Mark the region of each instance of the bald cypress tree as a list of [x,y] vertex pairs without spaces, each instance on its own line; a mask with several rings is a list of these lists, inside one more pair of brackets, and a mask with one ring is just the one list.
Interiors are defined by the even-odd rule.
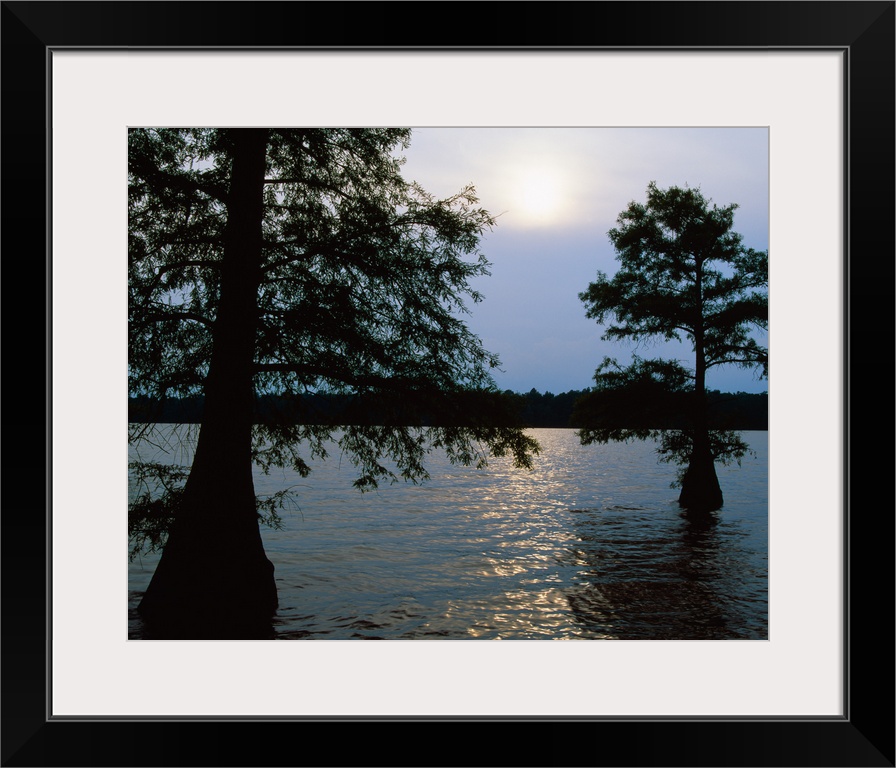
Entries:
[[[163,555],[138,609],[158,637],[262,637],[278,604],[272,565],[265,553],[259,529],[259,518],[277,521],[276,504],[255,497],[252,468],[288,467],[307,476],[309,457],[322,457],[333,440],[358,469],[355,485],[363,490],[397,478],[416,483],[428,477],[422,460],[431,448],[443,448],[454,463],[483,463],[488,455],[511,455],[517,466],[528,467],[537,444],[512,422],[511,413],[497,419],[493,408],[501,406],[490,372],[498,363],[460,318],[479,297],[469,280],[487,273],[488,263],[478,249],[481,235],[495,224],[470,187],[439,201],[402,176],[399,152],[411,139],[405,129],[134,129],[129,136],[129,392],[157,405],[170,398],[202,397],[203,411],[192,463],[183,467],[136,461],[130,467],[137,489],[129,511],[133,550],[160,548]],[[344,411],[310,415],[310,395],[326,395],[346,404]],[[365,424],[351,408],[375,400],[380,422]],[[131,424],[130,440],[144,439],[152,424]],[[275,393],[278,410],[258,409],[258,399]],[[452,414],[438,426],[425,427],[433,413]]]
[[[574,419],[585,427],[579,432],[582,444],[632,439],[658,438],[660,456],[681,466],[679,505],[694,512],[714,511],[724,504],[714,463],[740,460],[748,448],[736,431],[711,429],[706,387],[706,372],[720,365],[754,369],[762,378],[768,375],[768,351],[752,336],[755,329],[767,329],[768,253],[745,247],[741,235],[733,231],[735,204],[718,208],[696,189],[673,187],[663,190],[653,183],[648,186],[646,203],[632,202],[617,218],[617,226],[608,233],[621,266],[612,278],[601,272],[580,296],[589,316],[605,326],[604,340],[679,340],[691,344],[693,368],[672,360],[644,360],[637,357],[627,368],[607,358],[595,373],[596,387],[578,403]],[[679,428],[658,430],[658,426],[678,422]]]

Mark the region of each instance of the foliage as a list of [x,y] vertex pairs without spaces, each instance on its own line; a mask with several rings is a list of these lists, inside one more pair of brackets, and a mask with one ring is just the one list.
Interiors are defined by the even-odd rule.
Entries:
[[[595,373],[596,387],[577,401],[572,418],[577,423],[588,425],[579,430],[581,445],[649,439],[658,442],[657,452],[663,462],[685,465],[693,451],[693,427],[687,415],[693,384],[691,374],[677,362],[664,360],[644,360],[635,356],[632,364],[624,369],[614,360],[606,358]],[[712,428],[709,432],[711,453],[714,459],[726,465],[739,462],[751,450],[736,430]],[[672,487],[680,486],[684,471],[682,466]]]
[[[496,392],[491,372],[499,363],[461,319],[481,297],[470,281],[489,273],[487,260],[479,251],[480,237],[496,223],[469,186],[441,200],[402,177],[400,151],[410,144],[409,129],[268,129],[263,193],[262,253],[255,306],[251,308],[255,354],[250,376],[257,399],[276,394],[300,409],[312,395],[352,398],[376,397],[382,407],[399,406],[403,423],[353,424],[346,420],[285,419],[262,409],[253,430],[251,458],[264,471],[283,466],[307,476],[309,458],[325,457],[333,444],[357,467],[359,489],[375,488],[380,481],[423,481],[427,476],[423,461],[428,451],[443,447],[453,461],[482,464],[488,455],[511,455],[516,466],[529,467],[538,445],[517,426],[488,424],[488,398]],[[222,288],[223,252],[231,197],[230,168],[236,129],[132,129],[129,134],[129,395],[163,405],[170,398],[197,398],[203,394],[210,363]],[[148,463],[133,468],[142,488],[131,508],[133,531],[152,547],[175,510],[181,472]],[[481,404],[451,426],[424,428],[426,414],[482,394]],[[259,511],[276,524],[276,500],[259,501]],[[146,528],[134,528],[134,518],[149,520]]]
[[129,536],[130,543],[129,558],[133,560],[142,552],[158,552],[164,547],[177,505],[183,491],[183,485],[189,473],[187,467],[150,462],[134,461],[129,463],[129,483],[134,490],[128,512]]
[[[768,254],[743,246],[742,236],[732,230],[735,205],[716,207],[696,189],[673,187],[661,191],[654,182],[648,186],[646,204],[632,202],[617,218],[617,226],[608,233],[621,266],[611,279],[602,271],[580,296],[589,316],[605,326],[603,339],[616,341],[673,340],[689,342],[693,351],[693,369],[671,360],[645,360],[635,356],[628,368],[607,357],[594,375],[597,386],[577,403],[574,419],[586,426],[579,432],[583,444],[619,440],[657,438],[660,442],[659,452],[664,460],[684,465],[692,459],[695,441],[708,434],[708,446],[713,458],[724,463],[740,460],[748,448],[734,430],[710,430],[705,383],[706,371],[717,366],[729,365],[758,370],[761,377],[768,377],[768,353],[752,335],[756,328],[767,329]],[[656,429],[674,416],[681,426],[672,430]]]
[[524,423],[531,427],[568,427],[572,424],[571,420],[574,404],[588,390],[573,390],[557,394],[548,391],[542,394],[533,388],[524,395],[517,395],[522,401],[522,410],[521,415]]
[[768,353],[750,335],[751,327],[767,328],[768,254],[742,246],[742,236],[731,231],[736,203],[722,208],[710,204],[698,190],[673,187],[663,192],[652,182],[647,189],[647,204],[632,202],[617,220],[618,226],[608,233],[621,267],[611,280],[602,271],[580,296],[587,308],[587,316],[602,324],[608,321],[603,338],[607,340],[640,340],[653,337],[691,341],[707,368],[729,364],[745,368],[761,367],[762,375],[767,378]]

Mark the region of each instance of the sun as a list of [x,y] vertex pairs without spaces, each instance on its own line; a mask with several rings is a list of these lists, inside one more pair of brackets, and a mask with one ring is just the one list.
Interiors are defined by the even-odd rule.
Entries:
[[563,188],[561,179],[555,171],[545,168],[533,168],[525,171],[520,174],[515,191],[515,204],[512,210],[518,211],[519,215],[525,219],[525,223],[531,225],[542,225],[554,221],[560,213],[563,195]]

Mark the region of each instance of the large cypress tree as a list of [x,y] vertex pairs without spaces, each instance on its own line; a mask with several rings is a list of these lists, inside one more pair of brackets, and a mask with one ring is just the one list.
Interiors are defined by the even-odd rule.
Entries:
[[[260,511],[276,518],[275,504],[255,498],[253,468],[290,467],[306,475],[308,456],[324,456],[332,439],[358,468],[357,487],[370,488],[385,479],[424,480],[426,451],[440,446],[454,462],[479,463],[488,455],[511,455],[518,466],[528,467],[537,445],[504,413],[489,371],[498,363],[460,319],[468,300],[481,300],[469,280],[487,272],[488,263],[478,249],[481,236],[495,221],[478,203],[472,187],[439,201],[402,176],[399,150],[409,145],[410,131],[402,129],[133,129],[129,135],[129,392],[157,405],[169,398],[202,397],[203,411],[192,464],[183,467],[136,461],[130,466],[136,489],[129,514],[134,552],[146,545],[162,549],[162,557],[139,607],[154,637],[264,637],[278,603],[272,565],[265,554],[259,528]],[[308,412],[311,394],[331,396],[346,406],[323,417]],[[131,424],[130,440],[145,439],[152,424]],[[362,407],[375,401],[379,422],[365,423]],[[280,410],[258,409],[257,400],[274,394]],[[424,428],[439,413],[438,425]]]

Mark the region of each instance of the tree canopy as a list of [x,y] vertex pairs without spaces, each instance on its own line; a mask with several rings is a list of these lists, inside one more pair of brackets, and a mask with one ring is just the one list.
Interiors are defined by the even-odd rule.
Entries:
[[[203,395],[205,404],[193,467],[165,467],[137,461],[131,467],[138,490],[131,506],[131,535],[139,546],[166,546],[165,533],[175,536],[176,521],[190,519],[220,529],[222,519],[207,510],[211,486],[230,484],[229,471],[242,476],[252,468],[289,467],[306,476],[309,456],[325,457],[331,440],[357,468],[356,485],[363,490],[397,478],[416,483],[427,478],[424,460],[428,451],[442,447],[453,462],[483,464],[489,455],[509,455],[518,467],[529,467],[538,445],[512,422],[512,414],[493,418],[505,406],[490,374],[499,361],[467,327],[462,317],[482,298],[470,281],[488,273],[488,261],[478,249],[482,235],[496,224],[469,186],[441,200],[401,175],[401,152],[412,138],[408,129],[136,129],[129,131],[129,395],[159,401]],[[312,394],[353,397],[375,396],[384,418],[380,424],[359,424],[311,416]],[[454,413],[445,426],[421,428],[432,411]],[[274,394],[282,412],[254,408],[255,399]],[[133,424],[129,433],[132,442],[146,437],[151,425]],[[256,500],[251,516],[265,506]]]
[[[698,189],[674,187],[662,190],[653,182],[648,185],[646,203],[632,201],[617,219],[617,226],[608,232],[620,266],[612,279],[601,271],[580,297],[586,307],[586,315],[604,326],[603,339],[616,341],[673,340],[689,343],[693,353],[691,368],[676,360],[638,358],[626,367],[607,357],[595,373],[596,388],[579,401],[575,418],[586,425],[579,433],[583,444],[616,440],[656,438],[660,441],[659,453],[667,460],[685,466],[679,478],[682,506],[716,509],[723,503],[712,461],[740,461],[748,447],[734,430],[709,430],[710,417],[706,398],[706,373],[711,368],[728,365],[757,370],[759,376],[768,376],[768,354],[754,335],[757,329],[767,329],[768,253],[744,246],[742,236],[733,230],[735,204],[720,207],[707,200]],[[684,429],[658,430],[654,426],[671,412],[684,414],[688,422]]]

